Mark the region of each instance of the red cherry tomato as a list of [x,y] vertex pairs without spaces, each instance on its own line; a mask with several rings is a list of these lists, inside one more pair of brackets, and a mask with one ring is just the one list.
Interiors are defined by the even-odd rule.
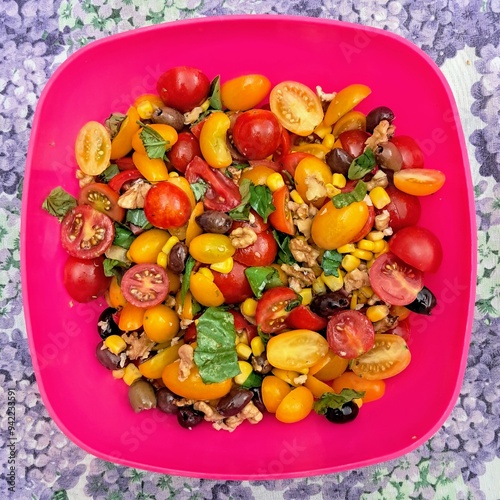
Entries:
[[421,211],[421,206],[418,197],[405,193],[404,193],[391,184],[386,187],[387,192],[392,201],[381,210],[376,209],[376,214],[380,213],[384,210],[388,211],[390,215],[390,220],[389,224],[393,231],[395,232],[404,227],[417,224],[419,220]]
[[178,66],[170,69],[160,76],[157,85],[157,91],[166,106],[172,107],[184,113],[191,110],[203,103],[208,96],[210,86],[210,82],[207,76],[200,70],[192,67],[182,66]]
[[103,254],[111,245],[114,239],[115,233],[115,229],[113,223],[109,217],[98,211],[88,205],[80,205],[67,212],[61,224],[61,243],[65,251],[72,256],[83,259],[93,259]]
[[259,215],[253,210],[250,210],[251,217],[252,221],[235,221],[232,225],[232,230],[233,230],[239,227],[246,227],[250,228],[257,234],[258,234],[268,229],[270,225],[269,222],[264,222],[263,218]]
[[229,313],[233,315],[235,329],[238,334],[245,333],[249,343],[254,337],[258,335],[256,326],[249,323],[241,313],[237,311],[233,310],[228,310]]
[[195,136],[195,138],[199,140],[200,139],[201,131],[207,119],[208,118],[205,118],[203,119],[197,123],[191,126],[190,129],[191,133]]
[[281,126],[275,115],[270,111],[259,109],[254,109],[242,113],[238,116],[234,125],[232,132],[234,144],[240,153],[250,160],[262,160],[275,152],[280,144],[281,136]]
[[138,179],[144,178],[142,174],[135,168],[133,169],[124,170],[115,176],[109,181],[108,186],[113,190],[119,194],[122,188],[128,183]]
[[124,157],[114,160],[115,163],[121,171],[136,169],[136,167],[133,161],[132,157]]
[[423,272],[435,272],[439,267],[442,260],[442,249],[441,244],[437,237],[432,232],[425,228],[418,226],[409,226],[399,230],[393,235],[389,241],[389,248],[391,252],[408,264]]
[[199,141],[191,132],[182,132],[178,134],[178,140],[166,155],[172,166],[179,172],[184,173],[189,163],[193,160],[195,156],[201,156],[201,150],[199,145]]
[[360,130],[348,130],[340,134],[338,138],[342,144],[342,148],[353,157],[356,158],[362,154],[364,150],[365,146],[365,142],[369,135],[367,132]]
[[410,266],[390,252],[381,255],[375,260],[369,271],[369,275],[370,283],[375,293],[384,301],[397,306],[402,306],[407,305],[415,300],[419,292],[423,287],[423,273],[417,269]]
[[424,168],[424,156],[421,149],[417,143],[412,137],[406,136],[396,136],[391,139],[391,143],[395,144],[401,154],[403,161],[402,169],[413,168]]
[[104,259],[102,256],[94,259],[81,259],[69,256],[65,264],[63,274],[63,283],[68,293],[73,300],[82,303],[88,302],[104,294],[110,285],[111,278],[104,275],[103,263]]
[[269,220],[273,227],[280,231],[290,235],[295,235],[295,224],[294,226],[292,215],[288,206],[290,199],[290,193],[288,187],[284,186],[274,192],[272,196],[273,204],[275,206],[276,210],[269,215]]
[[197,156],[189,163],[186,169],[185,176],[189,183],[194,183],[201,178],[208,184],[204,197],[203,202],[206,209],[211,210],[228,211],[238,206],[241,202],[241,195],[237,185],[220,171],[211,167],[203,160]]
[[393,334],[402,337],[407,343],[410,341],[411,335],[411,330],[410,321],[408,317],[407,319],[401,320],[398,323],[396,327],[388,331],[387,333]]
[[221,292],[227,304],[231,304],[243,302],[247,298],[253,297],[253,293],[245,273],[246,266],[243,265],[238,262],[234,262],[232,270],[228,273],[220,273],[213,270],[214,282]]
[[287,327],[286,320],[290,312],[288,309],[293,307],[299,300],[299,296],[294,291],[287,287],[277,287],[265,291],[257,304],[255,319],[261,330],[266,334],[279,332]]
[[145,199],[144,210],[147,220],[154,226],[162,229],[175,228],[181,227],[188,222],[191,211],[191,203],[186,193],[176,185],[167,181],[163,181],[153,185],[148,192]]
[[293,152],[284,156],[281,160],[282,168],[281,170],[288,173],[293,177],[294,177],[297,166],[303,158],[312,157],[314,156],[310,154],[303,152]]
[[372,323],[365,315],[358,311],[352,310],[343,310],[337,312],[332,315],[328,322],[327,329],[327,340],[332,351],[340,357],[347,359],[354,359],[358,357],[371,349],[374,343],[375,335]]
[[138,264],[127,270],[122,279],[120,287],[124,296],[127,301],[137,307],[146,308],[152,307],[164,301],[169,291],[169,281],[166,272],[161,266],[154,264]]
[[316,314],[307,306],[300,305],[291,311],[286,320],[286,323],[289,328],[298,329],[307,329],[315,331],[323,330],[327,325],[327,320]]
[[365,224],[358,234],[357,234],[353,240],[355,242],[357,242],[361,240],[366,237],[366,236],[372,229],[374,224],[375,216],[375,210],[373,206],[369,205],[368,206],[368,218]]
[[281,162],[284,157],[290,153],[291,145],[291,138],[289,133],[286,129],[282,127],[279,145],[277,149],[273,155],[273,161],[277,162]]
[[238,248],[233,256],[234,261],[236,261],[247,266],[267,266],[273,263],[276,257],[278,249],[277,243],[271,231],[267,230],[257,234],[257,241],[253,244],[245,248]]
[[118,205],[119,194],[106,184],[100,183],[92,183],[83,187],[80,192],[78,202],[81,205],[88,205],[116,221],[121,222],[125,216],[125,210]]

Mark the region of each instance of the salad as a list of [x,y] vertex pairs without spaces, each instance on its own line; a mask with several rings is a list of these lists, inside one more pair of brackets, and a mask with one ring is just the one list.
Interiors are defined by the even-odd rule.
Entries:
[[79,194],[77,199],[58,186],[49,194],[42,207],[61,221],[61,244],[68,255],[62,280],[72,301],[88,302],[104,295],[109,306],[98,318],[96,361],[129,386],[128,395],[133,411],[157,409],[175,416],[181,426],[190,429],[206,420],[216,429],[232,431],[245,421],[256,425],[268,412],[285,424],[300,421],[314,411],[336,424],[355,419],[362,404],[383,398],[386,379],[402,372],[411,361],[411,314],[430,314],[437,300],[424,283],[424,274],[438,270],[442,257],[441,243],[433,233],[419,225],[420,199],[439,191],[446,179],[441,171],[425,168],[423,154],[414,138],[395,134],[395,112],[382,104],[365,114],[354,108],[372,92],[365,84],[353,84],[330,94],[291,80],[274,85],[263,75],[244,75],[221,83],[219,76],[211,80],[199,69],[183,66],[169,69],[158,79],[157,94],[140,95],[125,114],[114,113],[103,123],[94,120],[83,125],[75,142]]

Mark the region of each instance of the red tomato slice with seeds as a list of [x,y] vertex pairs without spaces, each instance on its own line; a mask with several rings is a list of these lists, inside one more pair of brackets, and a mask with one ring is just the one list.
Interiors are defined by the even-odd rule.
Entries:
[[127,301],[137,307],[146,308],[152,307],[164,301],[169,291],[169,281],[166,272],[161,266],[154,264],[140,264],[134,266],[125,273],[122,279],[121,286],[122,293]]
[[287,317],[294,306],[299,304],[299,296],[294,291],[287,287],[276,287],[266,291],[258,301],[255,318],[262,332],[267,334],[272,333],[276,333],[285,329]]

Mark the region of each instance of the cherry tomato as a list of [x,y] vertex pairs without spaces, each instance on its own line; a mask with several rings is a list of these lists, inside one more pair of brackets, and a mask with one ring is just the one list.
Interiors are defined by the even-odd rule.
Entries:
[[167,180],[169,178],[167,166],[162,158],[154,158],[152,159],[145,153],[134,152],[132,156],[133,161],[140,173],[150,182],[158,182]]
[[240,114],[236,119],[232,132],[233,142],[240,153],[250,160],[262,160],[274,153],[280,144],[281,134],[281,126],[277,118],[270,111],[259,109],[253,109]]
[[164,181],[153,185],[146,195],[144,207],[145,216],[152,225],[161,229],[178,228],[186,224],[191,213],[191,203],[186,193],[177,186],[169,182]]
[[163,372],[166,366],[172,363],[179,358],[178,354],[179,348],[185,343],[181,341],[164,349],[163,349],[158,353],[138,365],[138,368],[142,375],[146,378],[155,380],[161,378]]
[[378,256],[369,270],[370,283],[374,291],[382,300],[391,304],[403,306],[409,304],[414,301],[417,296],[419,291],[423,288],[423,274],[419,270],[412,267],[404,262],[396,256],[390,252]]
[[127,185],[127,184],[132,182],[138,179],[142,179],[143,175],[135,168],[125,170],[116,175],[109,181],[108,185],[111,189],[117,193],[120,193],[121,189]]
[[246,227],[250,228],[257,234],[267,230],[270,226],[269,222],[264,222],[263,218],[259,215],[252,209],[250,212],[250,216],[251,220],[247,221],[235,221],[230,229],[233,230],[239,227]]
[[254,185],[266,185],[267,178],[272,174],[275,173],[275,170],[266,165],[262,164],[248,167],[244,169],[240,178],[240,183],[245,179],[251,180]]
[[305,158],[311,158],[314,156],[305,152],[292,152],[287,154],[281,158],[282,169],[281,170],[288,173],[293,177],[294,177],[296,169],[301,160]]
[[266,97],[270,90],[271,84],[268,78],[262,75],[256,74],[250,74],[237,77],[227,81],[221,86],[221,97],[223,106],[232,111],[245,111],[255,107]]
[[121,124],[118,132],[113,139],[111,143],[111,153],[110,157],[112,160],[116,160],[125,156],[132,150],[132,139],[135,133],[140,129],[140,125],[136,122],[140,121],[140,117],[135,106],[131,106],[127,112],[127,115]]
[[417,143],[412,137],[406,136],[396,136],[391,139],[391,143],[395,144],[401,154],[403,162],[402,169],[413,168],[424,168],[424,156],[421,149]]
[[331,132],[336,139],[342,132],[350,130],[359,130],[366,131],[366,116],[362,113],[358,111],[351,111],[347,113],[336,122]]
[[438,191],[444,184],[446,179],[445,174],[438,170],[421,168],[414,168],[412,169],[405,169],[394,173],[394,183],[397,188],[406,193],[417,196],[424,196],[432,194]]
[[371,93],[371,89],[365,85],[361,84],[351,84],[338,92],[330,103],[326,112],[324,120],[325,125],[330,126],[351,110]]
[[273,227],[280,231],[290,235],[295,235],[295,224],[294,226],[292,215],[288,206],[290,199],[290,193],[288,187],[284,186],[273,192],[272,199],[276,210],[269,215],[269,220]]
[[336,378],[346,371],[349,364],[349,360],[342,358],[336,354],[330,349],[324,358],[323,358],[310,368],[309,373],[319,380],[324,381],[329,381]]
[[299,296],[291,289],[287,287],[276,287],[266,291],[258,301],[255,318],[256,322],[264,333],[275,333],[286,328],[286,319],[293,306],[299,305]]
[[226,303],[231,304],[240,303],[248,298],[253,297],[253,293],[245,273],[246,266],[243,265],[237,262],[234,262],[232,270],[228,273],[220,273],[212,270],[214,277],[214,282],[220,290],[224,296]]
[[276,410],[276,417],[280,422],[287,423],[292,423],[300,421],[307,417],[312,410],[314,401],[314,396],[308,388],[304,386],[301,386],[294,389],[284,397]]
[[166,155],[171,165],[178,171],[182,173],[186,172],[187,165],[192,161],[195,156],[201,156],[201,151],[198,139],[190,132],[182,132],[178,134],[178,140]]
[[411,329],[409,317],[403,320],[399,320],[396,326],[387,332],[387,333],[399,336],[403,338],[406,342],[408,344],[410,340],[411,336]]
[[278,250],[278,245],[270,229],[257,234],[257,241],[251,245],[245,248],[238,248],[234,254],[233,259],[238,262],[247,266],[267,266],[272,264],[276,257]]
[[233,256],[235,252],[235,248],[233,246],[229,237],[223,234],[209,233],[203,233],[193,239],[189,246],[189,251],[192,257],[199,262],[206,264],[212,264],[221,262]]
[[277,149],[273,155],[273,161],[280,163],[284,156],[289,155],[291,148],[291,138],[289,132],[282,126],[280,139],[280,143]]
[[204,125],[200,133],[200,148],[204,159],[212,168],[222,168],[230,166],[232,162],[232,157],[227,145],[227,133],[230,127],[231,122],[228,116],[223,113],[212,113],[206,120]]
[[133,161],[132,157],[128,156],[116,159],[114,163],[118,166],[119,170],[123,171],[127,170],[136,169],[136,167]]
[[357,375],[351,371],[346,371],[340,376],[334,380],[333,379],[332,387],[336,394],[340,394],[343,389],[351,389],[356,391],[365,393],[362,399],[363,403],[366,403],[377,400],[383,397],[385,393],[385,382],[382,380],[368,380]]
[[63,282],[64,286],[71,298],[77,302],[83,303],[88,302],[104,294],[110,285],[111,278],[104,275],[103,262],[105,258],[99,257],[92,259],[81,259],[69,256],[65,263],[63,273]]
[[118,205],[119,194],[106,184],[100,183],[92,183],[83,187],[80,192],[78,202],[81,205],[88,205],[118,222],[122,221],[125,215],[125,210]]
[[159,253],[170,237],[169,233],[160,229],[153,228],[143,232],[135,238],[130,247],[128,253],[129,259],[138,264],[147,264],[145,263],[156,264]]
[[383,380],[396,375],[403,371],[409,364],[411,360],[411,354],[404,339],[400,336],[389,334],[376,334],[373,348],[369,351],[351,362],[351,370],[357,375],[367,380]]
[[192,67],[184,66],[178,66],[170,69],[161,75],[157,84],[157,91],[165,105],[172,107],[184,113],[189,111],[203,103],[208,96],[210,86],[210,82],[207,76],[200,70]]
[[339,136],[339,140],[341,144],[343,149],[353,157],[356,158],[362,154],[365,148],[365,142],[368,138],[369,134],[362,130],[349,130],[342,132]]
[[108,292],[108,302],[110,306],[116,309],[122,308],[125,305],[126,301],[122,293],[119,285],[116,276],[112,276]]
[[245,333],[247,340],[249,344],[252,339],[258,335],[256,325],[250,324],[240,312],[233,310],[227,310],[233,316],[234,320],[234,325],[237,333],[240,334]]
[[191,183],[197,182],[201,177],[208,185],[203,201],[205,208],[209,210],[229,211],[237,206],[241,203],[241,195],[237,185],[220,171],[212,168],[203,160],[199,157],[195,157],[186,168],[185,177]]
[[94,121],[90,121],[83,126],[79,132],[75,144],[75,151],[76,161],[80,169],[86,174],[92,176],[101,174],[108,166],[110,162],[111,150],[111,141],[109,133],[101,123]]
[[263,379],[261,389],[263,402],[266,408],[269,413],[275,413],[279,405],[286,395],[291,391],[291,387],[283,380],[275,376],[270,375]]
[[358,311],[352,310],[343,310],[335,313],[330,317],[327,327],[327,337],[331,350],[339,356],[346,359],[353,359],[366,352],[372,348],[375,334],[372,323],[365,315]]
[[390,219],[389,224],[394,232],[399,231],[401,228],[417,224],[419,220],[421,212],[421,205],[418,197],[402,192],[394,186],[390,184],[386,188],[387,193],[391,199],[390,203],[381,210],[376,210],[376,214],[380,213],[384,210],[388,211],[390,215]]
[[312,133],[317,126],[322,122],[324,114],[321,101],[317,95],[308,87],[301,83],[293,81],[284,81],[275,86],[272,90],[270,96],[270,107],[272,112],[276,115],[282,126],[291,132],[301,136],[307,136]]
[[[166,124],[153,124],[148,125],[148,127],[158,133],[162,138],[165,142],[165,151],[170,150],[171,147],[175,145],[178,139],[178,134],[176,130],[171,126]],[[143,128],[140,128],[134,135],[132,139],[132,146],[135,152],[142,154],[147,154],[141,135],[143,131]]]
[[61,224],[61,242],[65,251],[74,257],[85,259],[93,259],[104,253],[111,245],[114,239],[115,233],[115,229],[111,219],[107,216],[87,205],[80,205],[67,212]]
[[123,307],[120,312],[118,324],[120,330],[125,331],[134,331],[140,329],[143,325],[143,321],[145,313],[145,309],[141,307],[136,306],[131,303],[127,302]]
[[434,272],[439,268],[442,258],[442,247],[440,242],[436,236],[432,232],[425,228],[418,226],[409,226],[399,230],[393,235],[389,241],[389,248],[391,252],[408,264],[418,269],[423,272]]
[[318,208],[322,206],[326,198],[326,184],[331,183],[332,179],[332,173],[329,167],[320,159],[315,157],[311,158],[305,158],[299,162],[295,171],[294,179],[296,184],[297,191],[306,203],[311,203]]
[[148,337],[155,342],[160,343],[167,342],[176,336],[179,331],[180,326],[180,322],[178,317],[174,310],[163,304],[157,304],[157,305],[147,309],[146,310],[144,315],[143,324],[144,331]]
[[327,324],[327,320],[312,312],[308,306],[300,305],[291,311],[286,320],[287,326],[294,329],[304,329],[304,328],[316,331],[326,328]]
[[353,239],[354,242],[357,242],[365,238],[367,235],[372,229],[374,224],[375,216],[375,210],[373,206],[372,205],[368,205],[368,218],[365,224],[361,230],[359,232]]
[[164,301],[169,291],[169,282],[165,270],[160,266],[156,264],[138,264],[126,271],[122,279],[121,286],[122,291],[125,298],[130,304],[143,308],[150,308]]
[[195,300],[202,305],[208,307],[217,307],[223,304],[225,301],[224,297],[217,285],[206,275],[200,272],[191,273],[190,282],[190,291]]

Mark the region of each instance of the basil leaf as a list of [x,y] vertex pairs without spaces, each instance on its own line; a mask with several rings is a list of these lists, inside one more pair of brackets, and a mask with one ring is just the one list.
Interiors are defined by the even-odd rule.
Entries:
[[252,208],[263,218],[264,222],[267,222],[268,216],[276,210],[275,206],[273,204],[272,195],[271,191],[268,186],[260,185],[254,186],[253,183],[250,187],[250,198],[249,203]]
[[107,183],[120,172],[119,167],[115,164],[110,164],[110,166],[99,175],[99,180],[101,180],[101,182]]
[[205,194],[206,191],[208,187],[207,183],[201,179],[199,179],[199,180],[191,184],[190,185],[191,188],[195,197],[196,201],[200,201]]
[[234,318],[231,313],[210,306],[200,317],[197,324],[197,347],[194,353],[194,361],[199,369],[200,375],[204,383],[218,383],[235,376],[241,373],[239,367],[235,343],[236,335],[236,331],[234,325]]
[[220,76],[216,76],[211,83],[209,94],[209,104],[212,109],[218,110],[222,110],[222,105],[220,87]]
[[263,333],[259,326],[257,328],[257,332],[263,343],[266,346],[272,335]]
[[278,263],[281,264],[293,265],[296,261],[291,252],[289,244],[290,244],[290,236],[280,232],[273,230],[273,235],[277,243],[279,248],[278,253]]
[[56,217],[61,221],[69,210],[77,206],[77,200],[73,196],[66,192],[60,185],[52,190],[42,204],[42,208],[50,214]]
[[128,269],[132,264],[113,259],[106,258],[103,262],[104,274],[109,277],[116,276],[119,281],[121,281],[122,274],[119,269],[121,268]]
[[362,201],[365,197],[367,192],[367,186],[363,181],[359,181],[353,191],[346,193],[342,193],[335,195],[332,199],[334,206],[338,209],[343,208],[349,205],[354,202]]
[[235,163],[231,165],[231,168],[239,170],[242,170],[249,167],[249,164],[247,163]]
[[365,152],[357,158],[353,160],[349,168],[348,173],[348,179],[355,180],[363,178],[365,175],[372,171],[376,164],[375,158],[373,152],[370,148],[366,148]]
[[116,245],[126,249],[129,249],[132,243],[135,239],[135,237],[131,231],[126,227],[118,223],[115,223],[115,237],[112,245]]
[[121,113],[112,113],[105,121],[105,126],[110,132],[110,136],[112,141],[116,136],[120,129],[122,124],[126,117],[126,115]]
[[298,295],[297,294],[297,298],[288,302],[285,307],[285,311],[288,312],[292,311],[292,310],[301,305],[303,298],[302,300],[302,296]]
[[325,393],[314,403],[313,407],[316,413],[322,415],[326,414],[326,413],[329,408],[334,409],[340,409],[346,403],[356,399],[364,397],[365,393],[364,391],[359,392],[351,389],[342,389],[341,394],[329,393]]
[[130,223],[143,229],[148,229],[152,227],[152,226],[149,222],[146,217],[143,209],[128,209],[126,216],[126,222]]
[[342,261],[342,255],[336,250],[326,250],[322,257],[321,266],[326,276],[332,275],[339,278],[339,273],[338,269]]
[[197,261],[190,255],[189,255],[185,265],[185,268],[182,280],[181,292],[180,297],[180,303],[183,304],[188,290],[189,290],[190,280],[190,275]]
[[254,372],[251,372],[247,379],[245,380],[241,386],[241,387],[246,388],[250,388],[261,387],[262,383],[263,377]]
[[249,267],[244,271],[255,297],[260,298],[264,290],[278,286],[284,285],[281,281],[278,270],[276,268],[269,266],[258,266],[254,267]]
[[250,199],[250,187],[252,186],[252,182],[248,179],[243,179],[239,187],[241,198],[241,203],[236,207],[228,212],[229,216],[235,220],[249,220],[250,207],[249,203]]
[[140,135],[140,139],[141,139],[147,154],[150,159],[160,159],[164,157],[169,141],[164,140],[162,136],[158,132],[148,125],[138,121],[137,123],[141,125],[142,129]]

